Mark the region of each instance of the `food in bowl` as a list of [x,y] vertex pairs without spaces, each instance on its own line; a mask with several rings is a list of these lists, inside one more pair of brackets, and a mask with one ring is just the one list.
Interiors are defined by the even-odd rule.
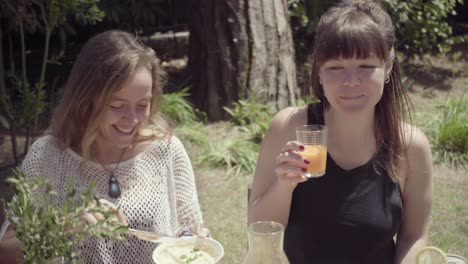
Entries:
[[218,241],[208,238],[206,238],[199,250],[195,251],[193,248],[197,239],[196,237],[183,237],[173,242],[163,243],[154,250],[153,255],[153,259],[156,264],[213,264],[217,263],[222,259],[224,252],[222,245]]

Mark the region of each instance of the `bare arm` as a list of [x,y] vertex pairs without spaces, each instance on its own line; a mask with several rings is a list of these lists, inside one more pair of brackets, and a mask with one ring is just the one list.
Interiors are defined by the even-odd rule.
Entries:
[[306,166],[302,157],[293,152],[299,150],[300,146],[295,140],[295,128],[301,121],[305,122],[302,112],[307,110],[295,108],[286,108],[277,114],[274,118],[262,142],[254,178],[249,202],[248,217],[248,223],[262,220],[279,222],[286,227],[288,223],[289,214],[293,191],[298,183],[307,180],[301,176],[301,169]]
[[2,261],[1,263],[7,264],[11,264],[20,263],[16,261],[21,257],[20,241],[16,238],[16,236],[14,230],[13,230],[11,225],[10,225],[7,230],[3,238],[0,242],[0,258]]
[[425,135],[418,129],[412,127],[411,139],[408,145],[408,150],[406,162],[406,180],[403,195],[403,217],[401,226],[397,236],[397,240],[396,263],[403,264],[411,264],[415,263],[415,256],[420,249],[426,245],[429,226],[429,219],[431,211],[433,196],[432,161],[430,145]]

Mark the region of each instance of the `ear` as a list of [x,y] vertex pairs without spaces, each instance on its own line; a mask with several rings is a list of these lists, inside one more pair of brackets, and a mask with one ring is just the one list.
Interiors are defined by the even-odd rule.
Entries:
[[323,85],[322,82],[321,74],[320,71],[317,73],[319,80],[319,84],[322,85]]

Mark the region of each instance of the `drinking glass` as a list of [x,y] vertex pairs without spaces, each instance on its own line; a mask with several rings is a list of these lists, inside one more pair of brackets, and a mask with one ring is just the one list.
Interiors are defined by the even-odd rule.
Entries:
[[283,249],[284,229],[283,225],[279,223],[271,221],[261,221],[259,222],[251,223],[248,227],[248,240],[249,248],[247,254],[242,263],[245,264],[288,264],[290,263]]
[[297,140],[304,145],[305,149],[302,151],[296,153],[300,154],[303,157],[310,162],[307,168],[307,172],[303,173],[302,175],[308,178],[323,176],[325,173],[326,168],[327,152],[327,127],[323,125],[305,125],[296,128],[296,132]]

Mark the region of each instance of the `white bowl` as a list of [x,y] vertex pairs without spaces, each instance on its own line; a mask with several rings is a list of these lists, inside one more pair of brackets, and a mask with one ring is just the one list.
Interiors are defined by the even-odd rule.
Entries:
[[[185,254],[189,258],[194,256],[194,254],[209,254],[213,258],[214,262],[210,263],[203,262],[203,264],[214,264],[219,263],[222,259],[224,255],[224,249],[222,245],[216,240],[210,238],[206,238],[199,252],[191,252],[191,250],[195,244],[197,237],[193,236],[188,236],[186,237],[182,237],[172,242],[163,243],[157,247],[154,251],[152,256],[153,260],[156,264],[173,264],[186,263],[180,257]],[[197,263],[195,262],[189,262],[192,263]]]

